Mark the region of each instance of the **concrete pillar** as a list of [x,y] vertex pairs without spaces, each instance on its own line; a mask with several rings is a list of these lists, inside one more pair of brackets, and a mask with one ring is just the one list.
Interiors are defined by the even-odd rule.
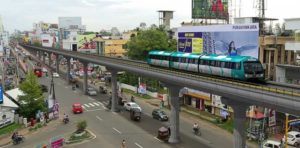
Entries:
[[180,106],[179,105],[179,92],[181,87],[173,85],[168,85],[167,83],[168,90],[169,88],[170,101],[171,105],[170,122],[170,126],[171,134],[169,139],[169,143],[179,143],[180,138],[179,133],[179,110]]
[[259,49],[259,59],[261,62],[262,63],[263,63],[264,55],[264,46],[260,46]]
[[84,76],[83,75],[84,79],[83,88],[84,94],[87,94],[88,82],[87,83],[88,76],[88,72],[87,74],[88,70],[88,63],[87,62],[83,62],[83,66]]
[[59,55],[56,55],[56,72],[59,73],[59,66],[60,64]]
[[111,73],[111,80],[112,92],[111,96],[112,94],[111,106],[111,110],[112,112],[116,112],[117,110],[116,106],[117,107],[118,92],[117,88],[118,90],[117,85],[117,73],[118,71],[114,69],[109,69],[109,70]]
[[233,108],[234,112],[234,133],[233,131],[234,139],[234,148],[245,148],[246,142],[246,129],[245,125],[246,121],[246,111],[250,104],[233,100],[232,100],[222,97],[222,103],[229,105]]
[[67,59],[67,81],[70,85],[70,65],[71,67],[70,58],[69,57],[65,58]]
[[288,51],[287,63],[290,64],[291,64],[291,50]]
[[52,65],[51,53],[48,53],[49,65],[52,70],[51,64]]
[[284,48],[285,50],[285,45],[282,45],[280,49],[281,49],[281,55],[280,64],[286,64],[284,63],[285,61],[285,52]]
[[47,53],[43,52],[43,64],[46,64],[46,54]]

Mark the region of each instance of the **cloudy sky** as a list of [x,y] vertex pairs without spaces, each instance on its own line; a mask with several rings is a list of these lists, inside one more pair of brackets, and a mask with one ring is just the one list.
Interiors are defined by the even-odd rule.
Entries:
[[[140,22],[145,22],[148,26],[152,24],[158,24],[158,15],[157,10],[171,10],[175,11],[173,20],[172,21],[172,27],[178,27],[182,21],[191,21],[191,0],[0,0],[0,13],[5,29],[11,32],[15,29],[22,30],[32,30],[33,23],[41,21],[52,23],[58,23],[58,17],[69,16],[78,16],[82,17],[82,24],[87,26],[87,30],[96,31],[103,29],[109,29],[112,27],[117,27],[121,31],[131,29],[139,26]],[[266,17],[287,18],[300,17],[300,13],[297,13],[299,8],[300,0],[267,0],[266,8],[267,6]],[[245,17],[248,16],[256,16],[257,14],[254,8],[255,6],[253,1],[258,1],[256,0],[232,0],[235,1],[242,1],[241,7],[241,16]],[[239,5],[237,4],[236,10],[238,16]]]

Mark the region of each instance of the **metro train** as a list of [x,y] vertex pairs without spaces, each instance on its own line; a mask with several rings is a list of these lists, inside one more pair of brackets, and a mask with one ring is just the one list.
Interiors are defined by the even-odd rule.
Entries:
[[149,51],[147,61],[148,64],[157,66],[170,68],[199,73],[214,75],[223,77],[236,79],[244,81],[257,81],[264,82],[264,70],[262,65],[258,59],[248,56],[231,56],[212,54],[196,54],[192,53],[174,52],[162,51],[152,50],[154,51]]

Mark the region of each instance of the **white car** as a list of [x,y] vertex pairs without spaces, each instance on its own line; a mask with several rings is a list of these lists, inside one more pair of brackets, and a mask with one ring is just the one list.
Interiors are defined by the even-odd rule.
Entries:
[[138,109],[141,111],[142,111],[141,107],[137,104],[133,102],[128,102],[124,104],[125,109],[129,111],[133,108],[137,108]]
[[272,140],[265,140],[267,141],[263,142],[263,144],[262,148],[281,148],[282,146],[280,142]]
[[93,88],[89,87],[88,89],[87,87],[87,91],[88,95],[92,96],[96,96],[97,94],[96,90]]
[[45,73],[49,71],[44,67],[42,69],[43,70],[41,71]]
[[59,78],[59,74],[55,72],[53,74],[54,79],[55,78]]
[[[294,131],[290,131],[289,133],[288,131],[287,142],[289,145],[292,145],[296,147],[300,146],[300,132]],[[282,140],[285,144],[285,135],[282,139]]]

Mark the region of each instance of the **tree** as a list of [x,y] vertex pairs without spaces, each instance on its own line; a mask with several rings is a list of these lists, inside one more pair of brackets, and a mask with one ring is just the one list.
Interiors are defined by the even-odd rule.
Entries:
[[127,44],[127,54],[130,59],[139,60],[145,60],[148,54],[148,51],[153,50],[168,50],[169,48],[168,36],[167,36],[166,32],[161,31],[156,28],[151,28],[149,29],[144,31],[144,30],[139,31],[137,36],[131,38],[131,39]]
[[34,117],[38,110],[42,111],[46,111],[46,108],[42,93],[42,92],[38,79],[34,74],[33,72],[29,72],[26,76],[26,79],[20,85],[20,90],[23,91],[24,95],[23,96],[19,96],[19,100],[20,106],[18,110],[19,113],[25,117],[29,118]]
[[75,132],[80,133],[84,131],[85,131],[85,130],[87,126],[87,122],[84,120],[80,121],[77,123],[77,131]]

